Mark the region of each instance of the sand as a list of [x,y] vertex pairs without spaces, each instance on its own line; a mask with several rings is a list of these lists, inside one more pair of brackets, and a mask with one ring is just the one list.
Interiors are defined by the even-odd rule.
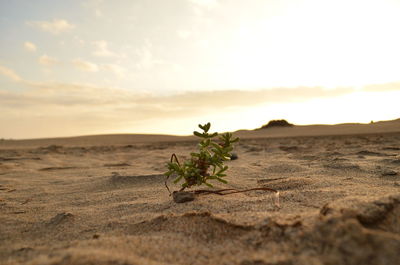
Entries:
[[[322,127],[300,127],[237,132],[242,138],[235,150],[239,158],[229,162],[228,185],[216,183],[215,188],[238,188],[269,187],[280,191],[280,206],[276,205],[273,192],[253,191],[223,196],[215,195],[200,195],[190,202],[177,204],[173,202],[164,185],[165,164],[173,152],[182,160],[197,147],[192,137],[119,135],[30,140],[0,141],[0,264],[238,264],[242,265],[291,264],[398,264],[400,257],[400,124],[398,120],[388,123],[377,131],[377,125],[356,125],[338,126]],[[172,190],[178,190],[179,186],[169,183]]]

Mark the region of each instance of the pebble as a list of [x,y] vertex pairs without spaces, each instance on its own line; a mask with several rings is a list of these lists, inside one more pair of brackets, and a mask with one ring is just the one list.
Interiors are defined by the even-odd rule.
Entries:
[[179,203],[183,203],[187,202],[192,201],[195,199],[195,195],[193,193],[182,191],[174,191],[172,194],[174,202]]
[[235,160],[238,159],[238,155],[236,153],[232,153],[230,157],[231,160]]
[[397,175],[397,172],[393,170],[389,169],[387,169],[382,172],[382,176],[393,176]]

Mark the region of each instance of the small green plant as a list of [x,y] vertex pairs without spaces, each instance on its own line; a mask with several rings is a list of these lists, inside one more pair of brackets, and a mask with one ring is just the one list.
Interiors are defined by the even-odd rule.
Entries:
[[[198,145],[198,152],[191,153],[191,158],[185,161],[181,164],[175,154],[172,154],[171,159],[167,164],[168,171],[164,174],[167,180],[170,176],[175,177],[173,182],[176,183],[183,181],[180,192],[195,185],[199,186],[203,184],[213,188],[213,185],[208,181],[212,180],[216,180],[226,184],[228,182],[223,178],[227,175],[225,173],[229,166],[224,165],[224,161],[230,160],[233,143],[238,142],[240,138],[232,138],[232,133],[226,133],[219,136],[217,132],[213,133],[208,133],[212,124],[208,123],[204,125],[199,124],[199,127],[203,132],[194,131],[194,135],[200,138],[200,141]],[[218,136],[219,141],[217,143],[214,139]]]

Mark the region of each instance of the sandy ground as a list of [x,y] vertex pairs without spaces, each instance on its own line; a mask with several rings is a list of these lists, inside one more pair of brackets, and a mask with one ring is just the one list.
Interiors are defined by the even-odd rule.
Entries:
[[[282,133],[285,137],[276,138],[277,131],[258,132],[252,133],[240,132],[242,139],[235,150],[239,158],[229,162],[228,185],[216,184],[216,188],[238,188],[269,187],[280,191],[280,208],[274,204],[274,194],[262,191],[254,191],[223,196],[215,195],[199,195],[194,201],[180,204],[173,202],[164,185],[165,164],[173,152],[182,160],[197,147],[191,138],[133,136],[105,136],[27,141],[0,141],[0,264],[238,264],[242,265],[333,264],[399,264],[400,256],[400,127],[397,121],[389,130],[376,132],[368,126],[356,130],[357,134],[341,135],[340,127],[330,127],[335,136],[319,136],[315,128],[306,137],[303,128],[292,130],[292,134]],[[175,190],[180,188],[169,184]]]

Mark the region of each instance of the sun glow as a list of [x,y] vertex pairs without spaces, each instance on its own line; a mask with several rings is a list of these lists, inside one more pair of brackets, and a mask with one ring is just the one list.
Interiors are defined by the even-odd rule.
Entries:
[[61,1],[2,1],[0,12],[0,29],[2,34],[0,56],[0,114],[0,137],[26,138],[111,133],[148,133],[191,134],[193,127],[200,122],[212,122],[218,131],[256,128],[272,119],[286,119],[294,124],[361,122],[373,120],[394,119],[399,118],[396,99],[400,98],[400,37],[398,33],[400,6],[400,0],[339,0],[331,1],[309,0],[276,0],[228,1],[219,0],[145,1],[120,0],[117,5],[112,1]]
[[[368,123],[372,121],[399,119],[398,102],[398,98],[400,98],[400,91],[380,92],[374,92],[358,91],[353,93],[330,98],[321,98],[288,103],[265,104],[261,104],[253,106],[231,108],[224,112],[217,112],[209,111],[195,117],[188,117],[180,119],[167,119],[157,122],[157,127],[155,132],[179,135],[188,135],[192,134],[192,130],[200,122],[212,122],[214,130],[219,132],[258,128],[265,124],[270,120],[277,119],[285,119],[291,123],[298,125],[319,124],[328,124],[351,123],[357,122],[362,123]],[[144,122],[139,130],[145,132],[149,125]],[[133,129],[128,128],[119,128],[123,132],[129,132]],[[170,130],[165,130],[165,128],[170,128]]]
[[363,1],[336,1],[330,4],[320,1],[308,1],[306,5],[290,9],[283,15],[262,20],[243,23],[237,32],[231,46],[225,54],[231,86],[242,88],[254,88],[284,86],[323,86],[329,88],[344,86],[360,87],[364,85],[376,83],[384,83],[398,80],[399,76],[396,70],[400,55],[398,48],[400,44],[400,35],[395,33],[394,25],[399,24],[400,18],[395,19],[394,12],[390,5],[379,5]]

